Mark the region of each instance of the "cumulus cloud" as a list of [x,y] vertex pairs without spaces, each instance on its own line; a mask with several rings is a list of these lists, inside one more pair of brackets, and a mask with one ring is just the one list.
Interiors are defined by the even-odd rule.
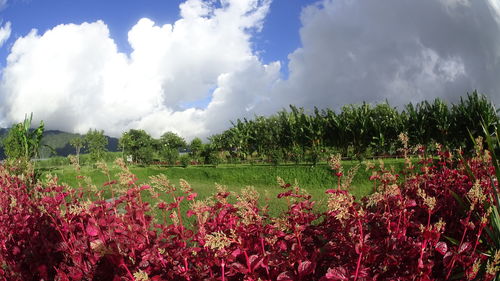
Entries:
[[[3,26],[0,27],[0,47],[8,40],[11,34],[11,24],[10,22],[6,22]],[[0,2],[0,6],[1,8],[1,4]]]
[[[53,128],[83,133],[90,128],[104,129],[106,133],[117,136],[129,128],[143,128],[156,137],[169,130],[189,138],[217,133],[229,126],[229,121],[258,114],[268,114],[292,104],[309,108],[314,106],[338,108],[345,103],[378,102],[388,99],[394,106],[439,97],[452,101],[474,89],[489,95],[495,103],[500,103],[500,7],[496,1],[440,0],[384,0],[380,1],[324,0],[304,8],[301,16],[302,26],[300,30],[301,46],[288,56],[288,79],[282,79],[280,62],[263,63],[252,47],[252,36],[263,28],[271,0],[230,0],[220,1],[186,0],[180,7],[180,19],[173,23],[160,26],[145,17],[129,30],[128,39],[133,51],[129,54],[120,53],[104,22],[59,25],[41,34],[34,30],[14,43],[2,74],[0,89],[0,109],[6,122],[17,122],[30,112]],[[189,106],[207,100],[208,105],[199,107]]]
[[300,31],[303,46],[289,56],[290,79],[282,86],[280,98],[296,101],[303,106],[332,106],[337,108],[345,103],[378,102],[386,99],[393,104],[397,105],[440,97],[453,102],[460,96],[475,89],[490,96],[496,103],[500,102],[500,84],[498,78],[500,71],[500,27],[497,21],[499,9],[490,1],[442,0],[438,1],[430,0],[414,1],[408,0],[361,1],[339,0],[325,0],[304,10],[302,14],[303,27]]
[[[250,42],[252,32],[260,30],[268,10],[270,2],[266,0],[242,0],[224,1],[222,7],[215,7],[214,3],[198,0],[188,0],[180,5],[181,17],[176,23],[159,26],[149,19],[142,19],[128,32],[128,39],[133,51],[129,54],[119,53],[105,23],[101,21],[79,24],[61,24],[42,34],[34,30],[27,35],[16,40],[7,59],[7,65],[4,69],[1,85],[3,112],[7,121],[21,120],[26,112],[33,112],[37,119],[43,119],[50,127],[84,133],[88,128],[100,128],[113,135],[120,135],[125,129],[138,127],[146,129],[156,136],[168,130],[174,131],[189,138],[196,135],[207,136],[210,128],[207,112],[192,108],[182,108],[183,104],[206,98],[222,78],[235,72],[241,71],[242,67],[258,60],[252,52]],[[230,106],[238,108],[248,106],[242,102],[249,98],[235,92],[239,97]],[[234,114],[225,118],[234,118]]]

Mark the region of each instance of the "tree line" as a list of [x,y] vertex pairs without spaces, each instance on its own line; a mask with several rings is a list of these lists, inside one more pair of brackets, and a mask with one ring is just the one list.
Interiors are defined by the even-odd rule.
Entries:
[[494,105],[484,96],[475,91],[453,104],[448,104],[438,98],[431,102],[425,101],[415,104],[410,103],[398,110],[387,102],[374,105],[368,103],[345,105],[338,113],[332,109],[314,109],[312,113],[291,105],[289,110],[282,110],[268,117],[258,116],[252,119],[239,119],[232,123],[232,127],[221,133],[210,137],[210,146],[219,151],[227,151],[232,158],[246,160],[252,157],[257,157],[276,163],[283,161],[301,162],[305,161],[315,163],[331,152],[340,153],[344,156],[359,158],[376,155],[395,155],[400,144],[397,136],[404,131],[408,136],[412,145],[420,144],[431,148],[436,142],[450,148],[462,147],[469,150],[473,145],[470,135],[475,137],[482,133],[481,125],[483,124],[492,132],[499,119]]
[[399,134],[405,132],[409,137],[411,146],[419,144],[431,149],[437,143],[452,149],[461,147],[467,150],[473,147],[472,138],[482,134],[483,123],[492,133],[499,120],[495,106],[484,96],[474,91],[453,104],[448,104],[440,99],[405,105],[400,110],[387,102],[373,105],[368,103],[346,105],[338,112],[330,108],[320,109],[316,108],[310,113],[304,109],[291,105],[288,111],[284,109],[271,116],[257,116],[252,119],[239,119],[233,122],[231,127],[221,133],[210,136],[206,145],[196,138],[188,145],[180,136],[168,131],[158,141],[152,138],[143,130],[131,130],[123,134],[120,143],[125,153],[132,156],[135,162],[149,163],[155,156],[170,164],[178,160],[178,151],[182,148],[190,149],[190,153],[183,156],[183,162],[190,161],[213,164],[224,162],[241,162],[264,161],[276,164],[284,162],[292,162],[296,163],[307,162],[315,164],[332,153],[340,153],[344,156],[360,159],[366,157],[395,155],[400,147]]
[[[166,132],[157,140],[143,130],[133,129],[123,133],[119,141],[119,146],[123,152],[123,156],[134,163],[147,164],[156,163],[188,165],[193,162],[209,164],[264,161],[276,164],[284,162],[307,162],[315,164],[332,153],[339,153],[345,156],[361,159],[365,157],[395,155],[399,147],[398,135],[403,132],[409,136],[410,144],[420,144],[431,148],[437,142],[449,148],[471,148],[473,144],[470,136],[475,137],[481,134],[483,123],[492,133],[499,120],[495,106],[484,96],[475,91],[453,104],[448,104],[440,99],[405,105],[400,111],[387,102],[373,105],[368,103],[344,105],[339,112],[329,108],[323,109],[314,108],[313,112],[308,112],[304,109],[291,105],[288,111],[284,109],[271,116],[256,116],[252,119],[241,119],[231,122],[232,126],[221,133],[210,136],[206,144],[198,137],[188,143],[180,136],[172,132]],[[31,118],[12,127],[4,142],[5,152],[9,158],[24,157],[28,159],[36,157],[43,131],[43,121],[37,129],[30,129]],[[91,129],[83,137],[70,140],[78,160],[81,149],[85,147],[92,161],[102,160],[106,152],[107,139],[102,131]]]

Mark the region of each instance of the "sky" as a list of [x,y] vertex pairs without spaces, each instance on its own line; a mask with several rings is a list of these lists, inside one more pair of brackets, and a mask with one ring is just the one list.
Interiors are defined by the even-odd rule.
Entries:
[[231,120],[275,113],[291,104],[309,109],[329,107],[338,110],[345,104],[389,102],[393,107],[438,98],[453,103],[474,90],[486,95],[496,104],[500,105],[500,0],[492,0],[262,0],[0,0],[0,127],[8,127],[33,111],[35,122],[43,120],[48,128],[85,134],[90,128],[104,130],[106,134],[118,137],[128,129],[143,129],[156,138],[169,130],[189,139],[217,134],[231,126]]

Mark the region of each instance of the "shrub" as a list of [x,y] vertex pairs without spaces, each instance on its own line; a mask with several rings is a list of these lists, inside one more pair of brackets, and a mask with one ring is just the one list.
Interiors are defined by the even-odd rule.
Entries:
[[269,158],[270,162],[274,165],[278,165],[282,163],[284,159],[284,156],[282,150],[278,148],[277,148],[270,151],[269,152]]
[[166,148],[161,152],[162,154],[162,156],[169,165],[175,165],[175,164],[179,158],[179,153],[178,149],[174,148]]
[[180,162],[181,166],[185,168],[189,166],[191,162],[190,156],[188,155],[182,155],[180,158]]
[[[490,154],[479,147],[473,159],[465,160],[439,148],[435,157],[426,157],[421,148],[417,164],[407,159],[404,171],[395,171],[381,162],[378,166],[368,163],[366,167],[373,170],[374,193],[358,202],[348,191],[354,171],[342,171],[340,157],[331,158],[330,162],[337,186],[327,190],[327,209],[323,212],[312,211],[315,204],[306,192],[279,179],[278,183],[283,191],[277,196],[288,203],[288,209],[279,217],[270,217],[266,208],[258,205],[259,194],[252,188],[246,188],[236,195],[219,186],[210,199],[196,200],[196,194],[186,181],[181,180],[178,189],[163,175],[152,177],[149,185],[136,185],[137,179],[120,160],[116,162],[120,169],[119,180],[107,182],[100,191],[92,187],[75,189],[60,185],[55,178],[49,177],[28,190],[22,178],[0,167],[0,280],[283,280],[441,280],[454,278],[472,280],[476,278],[491,280],[497,273],[500,262],[500,253],[490,251],[485,233],[490,232],[492,226],[489,220],[497,186]],[[142,197],[146,191],[158,200],[155,206],[145,203]],[[102,196],[104,188],[118,193],[113,200],[105,200]],[[185,217],[181,210],[181,204],[190,204]],[[402,151],[406,156],[409,149],[406,145]],[[161,200],[166,196],[171,197],[169,201]]]

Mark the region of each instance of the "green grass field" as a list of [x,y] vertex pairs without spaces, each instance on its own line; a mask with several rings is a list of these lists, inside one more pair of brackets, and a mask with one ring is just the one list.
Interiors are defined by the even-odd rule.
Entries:
[[[161,167],[151,166],[147,167],[133,166],[129,169],[139,178],[138,183],[147,183],[150,176],[165,174],[174,186],[179,186],[179,179],[184,179],[189,182],[198,195],[198,199],[205,199],[216,192],[216,183],[227,187],[229,191],[238,192],[244,187],[252,186],[259,192],[261,205],[269,205],[270,214],[276,215],[286,208],[286,200],[277,198],[277,194],[284,191],[275,181],[278,176],[293,185],[296,181],[301,188],[311,195],[319,210],[323,209],[326,199],[325,190],[336,187],[337,182],[326,163],[315,166],[305,165],[281,165],[277,166],[265,165],[256,165],[234,164],[236,165],[202,166],[190,166],[186,168],[178,167]],[[358,199],[370,193],[373,188],[369,178],[371,171],[365,171],[365,165],[361,164],[354,178],[350,191]],[[50,173],[58,176],[60,183],[65,183],[71,186],[78,186],[77,174],[71,166],[63,166],[49,169],[43,168],[44,173]],[[91,178],[94,184],[99,188],[107,188],[102,185],[108,181],[107,177],[98,169],[87,166],[82,168],[81,173]],[[399,159],[385,159],[386,166],[394,166],[396,171],[400,170],[403,165],[403,161]],[[361,163],[357,161],[343,161],[344,172]],[[110,163],[110,172],[113,178],[120,171]],[[147,192],[144,193],[145,200],[155,204]],[[183,204],[182,209],[187,210],[190,206]],[[111,196],[108,191],[105,196]],[[164,200],[170,201],[169,197]]]

